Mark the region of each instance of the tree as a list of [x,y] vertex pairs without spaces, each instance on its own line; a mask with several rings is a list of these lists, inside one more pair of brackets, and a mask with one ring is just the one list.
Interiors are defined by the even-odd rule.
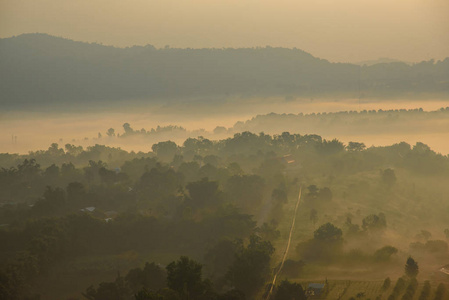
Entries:
[[441,282],[438,286],[436,291],[435,294],[434,300],[441,300],[445,299],[444,297],[446,293],[446,286],[442,283]]
[[169,162],[173,160],[173,158],[179,151],[177,144],[171,141],[163,141],[165,142],[160,142],[152,146],[152,151],[163,161]]
[[417,262],[410,256],[409,256],[406,262],[405,269],[405,273],[408,277],[413,278],[414,278],[418,275],[419,271],[419,268]]
[[366,147],[364,143],[354,142],[349,142],[346,148],[349,152],[356,152],[363,151]]
[[115,130],[113,128],[109,128],[106,133],[109,137],[111,137],[115,136]]
[[287,203],[288,197],[287,199],[287,194],[285,190],[286,189],[278,188],[275,189],[273,189],[271,197],[272,201],[277,204],[278,203],[283,204]]
[[158,168],[152,168],[149,172],[145,172],[140,179],[137,188],[144,193],[147,198],[152,199],[157,199],[161,197],[166,197],[173,193],[177,191],[181,185],[182,178],[182,174],[176,172],[172,169],[164,169],[160,167]]
[[408,285],[404,294],[401,300],[412,300],[416,291],[417,287],[418,287],[418,283],[416,279],[417,278],[412,278],[410,281],[409,285]]
[[125,278],[126,281],[134,292],[144,289],[150,291],[156,291],[165,287],[166,285],[166,275],[165,270],[162,269],[157,265],[154,262],[150,263],[147,262],[143,269],[139,268],[131,269],[128,273]]
[[314,233],[314,239],[320,241],[334,243],[340,243],[342,240],[342,230],[339,228],[330,223],[326,223],[318,228]]
[[59,177],[60,169],[59,167],[54,164],[53,164],[47,168],[46,169],[44,172],[44,176],[51,180],[54,180],[58,178]]
[[381,231],[385,229],[387,225],[385,215],[381,213],[378,215],[373,214],[369,215],[362,220],[362,227],[364,231],[372,232]]
[[224,276],[227,270],[232,264],[234,261],[236,253],[242,249],[243,245],[242,240],[237,240],[233,241],[226,239],[221,240],[208,251],[205,256],[206,266],[208,273],[212,276],[214,280]]
[[392,293],[389,297],[388,299],[395,299],[402,293],[406,286],[406,281],[403,279],[405,278],[399,277],[393,289]]
[[260,204],[263,198],[263,194],[265,186],[265,181],[260,176],[254,175],[245,175],[241,176],[232,176],[228,179],[226,184],[225,189],[229,196],[231,201],[235,202],[236,206],[248,208],[256,206]]
[[310,185],[307,187],[308,191],[306,195],[307,199],[310,200],[316,199],[318,196],[319,189],[318,188],[316,185]]
[[190,201],[194,207],[200,208],[206,206],[211,206],[216,205],[220,202],[221,198],[221,192],[218,188],[218,182],[214,181],[209,181],[206,177],[201,180],[187,184],[186,188],[189,192],[190,197]]
[[390,246],[384,246],[376,251],[373,256],[375,261],[382,262],[388,261],[392,255],[396,254],[398,251],[398,249],[394,247]]
[[167,272],[167,284],[169,288],[178,292],[182,299],[189,300],[193,300],[197,299],[203,295],[208,291],[208,282],[202,281],[202,265],[196,261],[192,260],[185,256],[181,256],[179,260],[175,262],[170,263],[166,268]]
[[273,299],[276,300],[306,300],[307,298],[302,287],[299,283],[293,283],[287,280],[283,280],[277,288]]
[[134,133],[134,131],[131,127],[129,123],[124,123],[123,126],[125,133],[124,132],[123,136],[128,135],[130,135]]
[[270,261],[271,257],[274,252],[274,249],[270,242],[263,241],[257,236],[254,235],[250,237],[250,243],[246,248],[242,248],[236,255],[234,263],[230,267],[226,275],[228,280],[235,288],[244,292],[247,298],[252,299],[257,292],[263,285],[271,272],[270,267]]
[[119,274],[114,282],[104,282],[100,283],[98,288],[94,288],[93,286],[88,287],[85,293],[83,293],[83,296],[90,300],[126,300],[130,298],[131,293],[125,283],[124,279]]
[[384,281],[382,286],[382,290],[384,291],[388,290],[391,285],[391,281],[390,277],[387,277]]
[[424,284],[423,289],[422,287],[421,293],[419,297],[419,300],[427,300],[429,298],[431,290],[431,286],[429,281],[425,281]]
[[344,150],[345,148],[344,144],[336,139],[331,140],[333,141],[322,140],[324,141],[317,147],[317,150],[323,154],[327,155],[331,155],[336,154]]
[[64,207],[66,203],[66,199],[64,190],[60,188],[54,188],[47,186],[45,191],[43,197],[38,200],[33,207],[32,211],[42,215],[50,215],[59,213]]
[[306,242],[302,242],[298,244],[297,249],[298,254],[305,260],[330,261],[340,253],[343,245],[342,230],[330,223],[327,223],[320,226],[314,233],[314,238]]

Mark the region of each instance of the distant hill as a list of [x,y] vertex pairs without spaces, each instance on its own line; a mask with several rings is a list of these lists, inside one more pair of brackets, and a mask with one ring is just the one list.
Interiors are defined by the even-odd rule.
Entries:
[[377,64],[396,63],[405,63],[408,65],[413,65],[413,63],[403,61],[395,59],[387,58],[377,58],[379,59],[372,60],[368,60],[355,63],[357,65],[363,66],[364,65],[371,66]]
[[274,48],[210,49],[177,49],[171,48],[157,49],[150,45],[121,48],[79,42],[43,34],[26,34],[15,37],[0,39],[0,107],[8,107],[77,102],[84,103],[138,99],[153,101],[157,99],[186,99],[190,97],[206,97],[219,95],[308,97],[317,96],[374,97],[417,97],[431,94],[440,97],[449,97],[449,58],[439,62],[429,61],[411,65],[399,62],[360,66],[354,64],[332,63],[326,60],[317,58],[299,49]]

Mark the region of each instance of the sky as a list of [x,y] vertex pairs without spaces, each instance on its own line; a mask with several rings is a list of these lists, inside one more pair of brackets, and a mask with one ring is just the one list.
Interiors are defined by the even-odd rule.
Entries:
[[80,41],[94,42],[121,47],[151,44],[159,48],[166,46],[183,48],[262,47],[266,46],[296,48],[304,50],[315,56],[337,62],[357,62],[385,58],[389,58],[412,62],[433,59],[439,60],[449,56],[449,0],[126,0],[0,0],[0,38],[27,33],[41,32]]

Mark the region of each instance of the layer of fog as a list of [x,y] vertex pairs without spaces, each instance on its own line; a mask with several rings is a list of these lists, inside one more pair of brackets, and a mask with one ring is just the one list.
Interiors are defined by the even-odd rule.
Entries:
[[[449,101],[436,100],[422,101],[396,100],[379,102],[363,100],[348,100],[288,99],[271,98],[259,99],[226,99],[219,106],[215,100],[206,105],[204,99],[198,102],[192,101],[176,104],[155,105],[127,103],[111,107],[79,108],[73,113],[67,113],[55,111],[49,112],[12,111],[0,113],[0,152],[17,153],[26,153],[32,150],[45,149],[54,142],[64,145],[68,143],[86,146],[97,144],[117,146],[129,151],[150,151],[153,143],[170,139],[180,144],[189,136],[196,137],[200,135],[210,138],[222,138],[233,135],[233,131],[213,136],[213,130],[218,126],[232,128],[236,122],[249,120],[257,115],[272,113],[301,113],[373,110],[406,109],[422,108],[426,111],[438,110],[439,108],[449,106]],[[419,141],[429,145],[432,149],[443,154],[449,154],[449,128],[446,123],[431,123],[425,128],[404,129],[399,132],[394,131],[377,133],[375,126],[368,132],[360,132],[356,130],[349,132],[334,130],[329,131],[312,128],[290,133],[309,134],[318,134],[328,139],[337,138],[343,142],[356,141],[363,142],[368,146],[376,146],[389,145],[402,141],[413,144]],[[155,128],[159,126],[178,125],[188,130],[184,133],[167,135],[161,134],[144,139],[135,138],[127,139],[107,138],[106,131],[113,127],[117,133],[123,133],[123,123],[129,123],[134,130]],[[281,132],[270,132],[269,128],[263,131],[272,134]],[[98,133],[103,137],[98,140]]]

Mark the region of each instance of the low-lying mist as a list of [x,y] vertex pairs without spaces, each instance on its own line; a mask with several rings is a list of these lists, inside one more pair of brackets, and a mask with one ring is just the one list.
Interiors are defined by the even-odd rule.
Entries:
[[[436,111],[449,105],[448,100],[418,101],[394,100],[395,101],[349,100],[332,101],[324,99],[281,99],[277,98],[253,99],[244,99],[233,98],[222,101],[218,106],[216,100],[209,103],[204,100],[167,104],[147,104],[130,102],[126,104],[104,107],[78,107],[73,113],[61,108],[47,107],[38,112],[22,111],[10,111],[1,113],[0,128],[0,148],[1,152],[20,153],[46,148],[53,142],[63,145],[68,143],[85,146],[93,145],[98,143],[122,148],[129,151],[149,151],[152,144],[168,139],[180,143],[188,137],[202,136],[217,139],[228,137],[245,130],[273,134],[285,131],[303,134],[318,134],[328,139],[337,138],[345,143],[356,141],[375,146],[389,145],[401,141],[413,144],[420,142],[427,144],[435,151],[445,155],[449,153],[449,120],[446,115],[422,114],[420,118],[399,116],[400,111],[384,114],[384,118],[370,119],[369,115],[340,114],[332,117],[323,113],[342,112],[359,112],[377,110],[407,110],[421,108],[425,111]],[[116,134],[124,134],[124,123],[129,123],[134,131],[141,131],[142,128],[150,132],[152,128],[156,130],[156,134],[127,136],[126,140],[108,137],[106,133],[109,128],[113,128]],[[310,117],[292,121],[292,116],[308,113]],[[182,127],[182,130],[172,130],[166,126]],[[157,131],[158,125],[164,129]]]

